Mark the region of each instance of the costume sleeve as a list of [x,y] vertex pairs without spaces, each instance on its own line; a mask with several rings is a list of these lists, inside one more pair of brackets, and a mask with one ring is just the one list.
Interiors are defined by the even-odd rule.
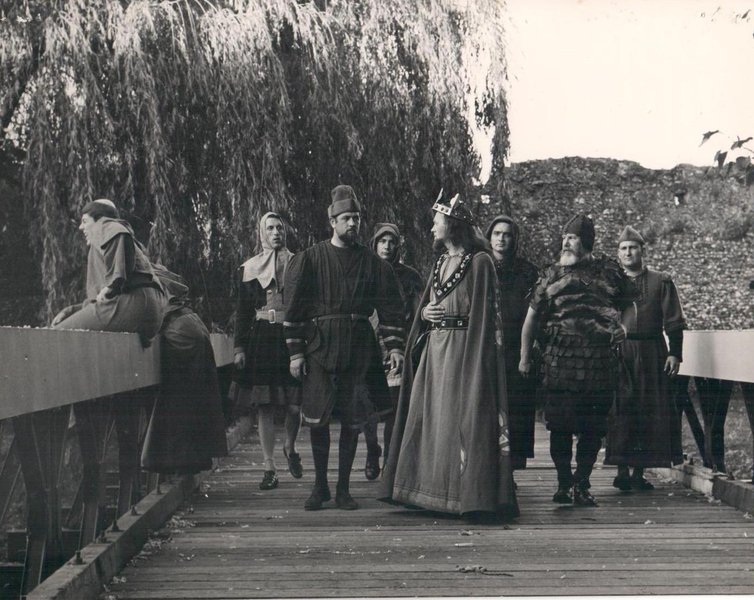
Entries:
[[126,233],[120,233],[107,242],[103,247],[104,258],[107,269],[106,285],[114,291],[108,296],[111,297],[120,294],[124,285],[132,274],[134,269],[134,263],[135,251],[133,238]]
[[312,286],[313,278],[308,257],[309,252],[302,252],[293,256],[287,266],[283,294],[283,299],[286,306],[286,319],[284,323],[284,329],[290,360],[304,358],[306,346],[306,326],[310,319],[308,311],[314,300]]
[[239,278],[234,331],[234,352],[245,352],[248,347],[249,337],[253,320],[255,313],[255,305],[251,286],[242,281],[243,267],[239,272]]
[[676,329],[668,333],[669,349],[669,355],[677,358],[682,361],[683,333],[683,329]]
[[405,322],[403,302],[398,281],[392,268],[386,261],[380,259],[376,269],[378,273],[375,305],[379,318],[379,334],[388,352],[396,350],[402,353],[405,346]]
[[533,290],[531,294],[529,305],[540,317],[544,311],[547,301],[547,295],[546,290],[548,285],[548,281],[550,273],[550,269],[547,269],[541,274],[533,287]]
[[533,297],[537,284],[539,278],[539,274],[537,268],[532,264],[530,264],[526,271],[524,279],[525,283],[526,292],[525,297],[527,302],[530,302]]
[[666,275],[663,277],[661,293],[661,301],[663,317],[663,328],[668,335],[674,331],[686,329],[686,324],[685,319],[679,296],[675,285],[670,277]]

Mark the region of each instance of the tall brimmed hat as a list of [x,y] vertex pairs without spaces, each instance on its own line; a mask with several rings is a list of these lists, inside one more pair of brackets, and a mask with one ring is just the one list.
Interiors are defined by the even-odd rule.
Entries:
[[337,185],[331,192],[331,203],[328,209],[328,218],[334,218],[345,212],[361,212],[361,206],[357,199],[354,191],[352,187],[348,185]]
[[592,251],[595,239],[595,229],[594,224],[591,218],[584,214],[577,214],[566,223],[563,229],[563,235],[570,233],[576,235],[580,238],[584,248],[588,251]]
[[639,231],[630,226],[626,226],[621,233],[618,240],[618,244],[629,241],[638,243],[642,246],[646,243]]
[[463,202],[458,194],[452,197],[448,202],[444,202],[444,191],[442,188],[432,208],[433,211],[441,213],[447,216],[464,222],[470,225],[475,225],[474,217],[471,212]]

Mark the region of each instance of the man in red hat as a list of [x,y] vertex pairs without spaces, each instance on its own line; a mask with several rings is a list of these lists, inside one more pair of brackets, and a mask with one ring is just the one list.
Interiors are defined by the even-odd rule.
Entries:
[[[596,258],[592,253],[595,237],[594,224],[588,216],[579,214],[569,220],[563,229],[560,260],[546,270],[540,279],[533,295],[523,328],[519,370],[525,377],[531,373],[531,348],[536,337],[542,345],[543,385],[546,392],[545,418],[550,434],[550,452],[558,474],[558,489],[552,498],[555,503],[597,506],[597,502],[590,492],[590,476],[606,431],[607,415],[612,405],[618,365],[615,350],[626,334],[621,324],[621,312],[633,299],[632,286],[616,261],[604,257]],[[571,471],[573,435],[578,435],[575,473]]]
[[349,492],[350,476],[360,429],[372,418],[383,418],[391,412],[392,406],[383,368],[382,355],[369,319],[375,309],[378,314],[382,339],[387,349],[390,367],[398,372],[402,369],[405,339],[403,307],[396,277],[390,265],[358,242],[361,208],[353,189],[345,184],[332,189],[328,215],[333,232],[331,239],[317,244],[293,257],[289,264],[285,280],[287,313],[284,325],[292,375],[303,382],[302,421],[310,427],[315,473],[315,486],[305,504],[305,510],[319,510],[331,497],[327,477],[330,442],[329,420],[334,406],[338,405],[341,421],[338,476],[335,501],[338,507],[347,510],[359,508]]
[[[633,304],[623,311],[622,322],[627,332],[627,338],[621,345],[621,358],[623,365],[615,409],[611,417],[607,440],[605,463],[618,465],[618,473],[612,484],[619,489],[645,491],[653,489],[653,485],[643,477],[645,467],[665,468],[683,462],[680,416],[670,393],[670,379],[677,375],[682,357],[683,332],[685,320],[678,293],[669,274],[648,269],[644,264],[644,239],[637,230],[628,225],[620,235],[618,251],[619,261],[635,287],[638,296]],[[669,349],[662,332],[668,335]],[[633,474],[629,475],[629,467],[633,467]]]

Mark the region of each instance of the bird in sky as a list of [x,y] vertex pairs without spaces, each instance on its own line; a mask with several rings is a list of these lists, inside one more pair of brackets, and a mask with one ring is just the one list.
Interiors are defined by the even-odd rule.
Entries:
[[700,146],[702,145],[707,141],[714,135],[720,132],[718,131],[720,130],[715,130],[713,131],[708,131],[703,134],[703,137]]
[[737,140],[732,144],[731,149],[732,150],[740,148],[745,144],[753,139],[754,139],[750,136],[744,139],[740,139],[737,135]]

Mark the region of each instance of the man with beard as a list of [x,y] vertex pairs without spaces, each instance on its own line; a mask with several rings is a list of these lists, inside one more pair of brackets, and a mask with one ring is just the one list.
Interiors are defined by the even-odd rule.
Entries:
[[[563,228],[560,260],[545,271],[535,289],[522,331],[521,354],[519,369],[522,375],[529,376],[531,369],[531,351],[534,338],[538,338],[543,348],[543,387],[546,392],[545,419],[550,435],[550,452],[557,471],[558,488],[552,499],[555,503],[597,506],[597,502],[590,492],[590,476],[606,430],[607,415],[612,405],[618,365],[615,348],[626,337],[621,321],[621,312],[633,299],[631,284],[616,261],[602,257],[594,257],[592,253],[595,236],[594,224],[587,215],[575,215]],[[575,473],[571,471],[573,435],[578,435]]]
[[[680,416],[670,392],[670,379],[677,375],[682,357],[683,330],[685,326],[684,315],[675,285],[668,274],[648,269],[644,265],[644,240],[640,233],[630,226],[625,228],[619,239],[618,257],[623,268],[636,288],[638,296],[633,304],[623,311],[622,322],[627,332],[627,338],[621,345],[622,368],[618,395],[608,434],[605,463],[618,465],[618,473],[612,484],[619,489],[645,491],[653,489],[653,485],[643,477],[645,467],[665,468],[683,462]],[[668,335],[669,349],[665,342],[663,331]],[[634,467],[633,474],[629,476],[629,466]]]
[[330,443],[329,421],[333,408],[337,405],[341,420],[338,475],[335,502],[340,509],[351,510],[359,508],[349,492],[350,476],[360,429],[371,419],[384,417],[391,412],[392,406],[383,368],[381,352],[368,317],[376,310],[380,321],[380,334],[389,354],[390,368],[400,373],[403,363],[403,349],[405,341],[403,307],[396,277],[390,265],[357,241],[361,209],[352,187],[340,184],[332,190],[328,215],[333,232],[332,238],[295,255],[289,264],[285,281],[287,316],[284,324],[292,375],[303,382],[302,422],[311,427],[311,440],[315,471],[314,487],[304,506],[305,510],[318,510],[331,496],[327,478]]
[[519,255],[519,228],[512,218],[502,215],[493,219],[486,231],[486,238],[490,241],[497,275],[499,295],[498,300],[502,324],[507,386],[512,469],[524,469],[528,458],[534,457],[534,435],[536,379],[522,377],[518,369],[521,346],[521,332],[531,295],[538,278],[538,271],[535,265]]
[[[391,265],[398,280],[400,296],[404,307],[404,324],[407,329],[411,325],[423,288],[422,278],[416,270],[400,261],[400,251],[401,237],[397,226],[391,223],[377,223],[370,245],[379,258],[385,260]],[[365,468],[365,475],[368,480],[374,480],[379,476],[380,470],[379,460],[382,450],[377,440],[377,421],[370,421],[364,429],[364,435],[367,445],[367,456]],[[394,411],[397,406],[399,392],[403,374],[390,369],[389,354],[385,345],[380,337],[380,343],[386,368],[386,377]],[[383,438],[384,448],[384,461],[387,461],[391,436],[395,417],[393,412],[386,418]]]

